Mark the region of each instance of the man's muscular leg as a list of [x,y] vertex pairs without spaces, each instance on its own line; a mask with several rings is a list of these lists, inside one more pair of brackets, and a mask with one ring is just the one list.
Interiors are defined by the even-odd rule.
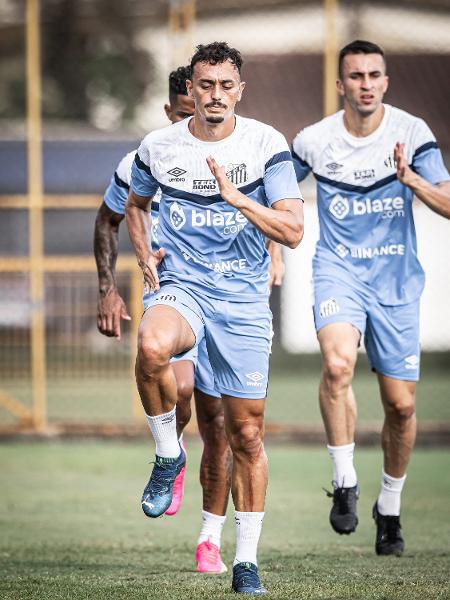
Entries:
[[350,534],[355,530],[358,523],[356,511],[356,502],[358,497],[357,478],[353,463],[354,437],[357,409],[351,384],[355,365],[360,334],[350,323],[335,323],[323,327],[318,334],[323,361],[323,368],[319,391],[320,406],[328,441],[328,451],[333,463],[333,494],[329,493],[333,500],[330,516],[330,524],[338,534]]
[[195,393],[196,411],[199,430],[204,444],[200,469],[200,480],[203,491],[203,510],[218,515],[225,515],[227,507],[231,481],[232,455],[225,430],[224,413],[222,399],[210,396],[196,389]]
[[351,384],[357,355],[357,351],[360,335],[358,331],[349,323],[335,323],[324,327],[319,331],[318,336],[323,362],[323,367],[320,384],[319,393],[320,408],[326,431],[328,442],[331,446],[338,446],[353,443],[357,409]]
[[223,572],[227,569],[220,558],[221,536],[225,520],[231,482],[232,456],[225,431],[224,414],[222,399],[208,395],[196,388],[195,392],[196,410],[199,431],[204,443],[200,468],[200,479],[203,495],[202,526],[198,540],[196,554],[198,572],[219,573]]
[[171,411],[176,404],[178,395],[177,384],[173,368],[170,364],[171,357],[191,348],[195,342],[195,337],[189,324],[175,309],[162,305],[150,307],[143,315],[139,329],[138,344],[138,352],[136,364],[136,379],[142,403],[146,414],[154,416]]
[[261,531],[268,478],[268,464],[263,442],[264,430],[264,413],[265,399],[246,399],[224,396],[225,424],[228,438],[233,456],[232,483],[231,487],[235,510],[237,542],[235,563],[246,562],[257,564],[256,557],[257,546]]
[[416,387],[415,381],[405,381],[391,378],[379,374],[378,378],[385,416],[382,434],[382,444],[384,455],[384,470],[378,504],[379,514],[399,516],[400,512],[400,495],[406,475],[406,471],[415,441],[416,431],[415,399]]
[[173,498],[173,488],[175,480],[185,466],[185,453],[180,447],[176,427],[175,409],[178,393],[176,377],[170,362],[171,357],[187,350],[195,344],[195,336],[188,322],[173,308],[161,305],[149,308],[143,316],[139,330],[138,345],[138,355],[136,363],[136,376],[139,392],[156,445],[156,460],[150,479],[144,490],[141,502],[144,513],[153,518],[160,516],[169,509]]

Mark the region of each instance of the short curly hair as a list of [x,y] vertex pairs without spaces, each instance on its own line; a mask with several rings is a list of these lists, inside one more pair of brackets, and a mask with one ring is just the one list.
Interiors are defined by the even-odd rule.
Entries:
[[175,96],[180,95],[187,95],[186,80],[191,78],[191,68],[188,64],[188,66],[181,66],[176,69],[170,73],[169,78],[169,98],[171,102],[175,99]]
[[197,62],[202,62],[214,65],[230,60],[240,74],[243,62],[242,56],[238,50],[229,46],[226,42],[213,42],[205,46],[201,44],[196,47],[196,51],[192,57],[190,66],[192,73],[194,67]]

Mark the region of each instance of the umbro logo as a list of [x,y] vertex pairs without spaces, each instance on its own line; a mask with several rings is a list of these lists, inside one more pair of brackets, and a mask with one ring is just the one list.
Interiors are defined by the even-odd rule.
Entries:
[[186,171],[178,167],[174,167],[174,168],[168,171],[167,173],[174,176],[175,177],[179,177],[184,174],[186,173]]
[[328,175],[329,174],[337,174],[337,173],[343,166],[343,165],[333,161],[325,165],[329,171]]
[[420,360],[418,356],[416,355],[411,355],[405,358],[405,368],[408,369],[418,369],[419,367]]
[[265,377],[260,373],[256,371],[255,372],[248,374],[246,374],[246,378],[247,377],[253,381],[259,381]]
[[247,381],[247,385],[249,386],[256,387],[262,387],[262,383],[261,380],[265,379],[264,375],[257,371],[245,375],[251,381]]
[[187,171],[179,167],[175,167],[166,172],[173,177],[169,178],[169,182],[176,181],[178,182],[185,181],[185,178],[181,176],[185,174],[186,174]]

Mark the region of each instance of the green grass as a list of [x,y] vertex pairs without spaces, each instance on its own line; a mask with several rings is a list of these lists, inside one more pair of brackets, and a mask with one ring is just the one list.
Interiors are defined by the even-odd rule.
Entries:
[[[128,372],[106,376],[88,372],[69,377],[51,377],[48,381],[48,414],[50,420],[57,421],[100,423],[104,422],[129,423],[132,419],[131,389],[134,384]],[[316,356],[291,356],[278,353],[274,357],[269,386],[269,393],[266,411],[267,421],[301,425],[322,424],[318,404],[318,386],[320,375],[320,359]],[[421,381],[418,386],[417,399],[417,414],[420,421],[450,422],[450,404],[447,399],[450,386],[450,370],[444,361],[450,361],[449,354],[442,354],[443,358],[425,355]],[[382,410],[376,376],[368,370],[366,356],[360,356],[355,374],[354,387],[357,398],[360,424],[382,421]],[[26,405],[30,405],[31,387],[27,381],[2,378],[0,388],[11,393]],[[0,422],[13,421],[6,412],[0,409]],[[442,361],[442,365],[434,365],[429,358]]]
[[[0,444],[0,597],[4,600],[158,599],[231,598],[229,574],[218,576],[200,576],[194,572],[194,551],[200,524],[201,495],[198,480],[199,445],[190,444],[185,500],[179,515],[153,521],[145,518],[139,506],[139,495],[148,476],[152,444],[146,443],[117,444],[112,442]],[[370,516],[371,506],[377,494],[381,462],[380,451],[359,449],[356,460],[362,491],[359,507],[360,524],[356,533],[344,538],[333,533],[328,523],[329,502],[321,488],[330,478],[330,464],[325,449],[269,446],[270,480],[265,520],[259,554],[262,576],[272,599],[310,599],[418,600],[450,598],[450,460],[446,451],[415,451],[404,494],[402,519],[407,547],[403,558],[376,557],[373,550],[374,528]],[[229,566],[233,558],[234,528],[230,509],[224,533],[223,558]]]

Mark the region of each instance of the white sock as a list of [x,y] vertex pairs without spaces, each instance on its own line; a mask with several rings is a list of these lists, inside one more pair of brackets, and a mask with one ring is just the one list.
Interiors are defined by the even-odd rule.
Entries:
[[146,415],[153,436],[156,444],[156,455],[165,458],[177,458],[180,454],[180,448],[176,428],[176,406],[170,412],[155,416]]
[[197,544],[203,543],[208,540],[219,548],[221,544],[221,536],[223,527],[225,522],[226,516],[215,515],[215,514],[202,510],[202,526],[199,538]]
[[243,512],[235,511],[236,535],[236,556],[233,563],[233,566],[240,562],[249,562],[257,565],[257,547],[261,532],[262,524],[264,516],[264,512]]
[[387,474],[383,470],[382,473],[380,493],[377,500],[377,506],[379,513],[383,515],[396,516],[400,516],[401,496],[402,489],[406,479],[406,475],[400,478],[395,478]]
[[337,487],[354,487],[357,483],[357,477],[353,462],[354,448],[356,444],[352,443],[347,445],[335,446],[327,445],[328,452],[333,462],[333,481]]

